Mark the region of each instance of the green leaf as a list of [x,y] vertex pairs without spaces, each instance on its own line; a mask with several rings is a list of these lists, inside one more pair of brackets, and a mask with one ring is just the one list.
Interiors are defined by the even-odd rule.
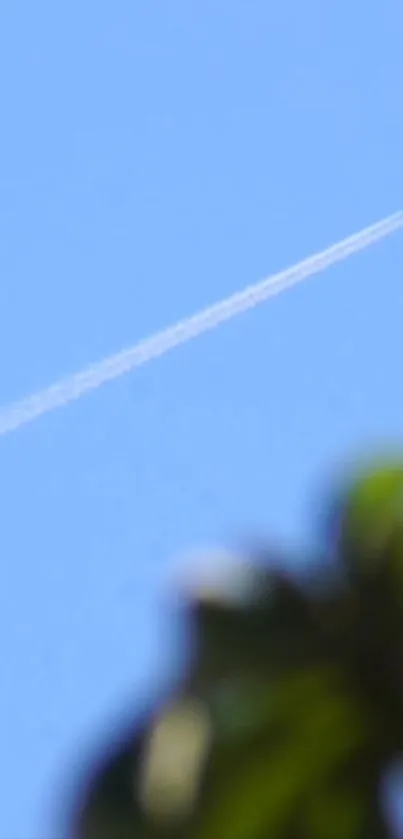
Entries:
[[391,462],[368,470],[358,476],[346,493],[341,506],[340,525],[340,542],[343,550],[347,552],[349,559],[357,566],[355,570],[368,575],[377,570],[382,559],[383,553],[393,539],[398,538],[403,560],[403,464]]
[[371,730],[365,716],[343,685],[335,671],[318,668],[284,676],[273,689],[268,708],[267,723],[249,738],[212,749],[204,787],[189,837],[196,839],[222,839],[228,835],[233,839],[259,839],[264,836],[281,836],[307,797],[339,768],[343,767],[368,745]]

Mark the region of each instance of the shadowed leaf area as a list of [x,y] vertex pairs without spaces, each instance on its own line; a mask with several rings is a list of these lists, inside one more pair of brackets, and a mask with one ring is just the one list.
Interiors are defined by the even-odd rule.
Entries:
[[197,642],[193,658],[179,686],[144,723],[133,728],[93,766],[74,803],[71,835],[76,839],[314,839],[386,839],[394,836],[394,827],[387,818],[382,793],[384,778],[390,766],[400,760],[403,744],[403,465],[394,462],[377,464],[361,471],[335,492],[324,549],[333,559],[329,566],[315,558],[316,567],[321,567],[320,584],[313,574],[302,583],[274,563],[272,556],[254,563],[251,557],[218,587],[196,588],[187,595],[186,618]]

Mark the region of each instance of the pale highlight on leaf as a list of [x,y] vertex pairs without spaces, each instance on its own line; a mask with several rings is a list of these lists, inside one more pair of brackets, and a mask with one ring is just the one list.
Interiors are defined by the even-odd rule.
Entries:
[[156,723],[149,739],[147,746],[142,770],[139,796],[141,805],[152,822],[167,824],[181,820],[190,812],[194,801],[211,738],[211,725],[208,713],[204,706],[196,701],[184,700],[171,707]]

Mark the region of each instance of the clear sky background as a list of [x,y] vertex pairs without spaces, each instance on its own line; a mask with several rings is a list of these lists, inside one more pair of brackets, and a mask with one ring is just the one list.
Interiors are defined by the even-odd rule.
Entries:
[[[0,400],[3,404],[28,394],[346,236],[403,207],[403,7],[400,0],[373,3],[242,0],[188,0],[29,2],[14,0],[0,9]],[[269,535],[293,547],[313,543],[317,492],[334,467],[370,447],[402,439],[403,401],[402,390],[403,234],[399,234],[139,371],[0,440],[0,645],[1,839],[48,839],[56,834],[51,815],[54,792],[72,762],[132,695],[140,698],[160,672],[169,672],[175,640],[162,607],[166,569],[175,554],[195,545],[234,541],[245,534]]]

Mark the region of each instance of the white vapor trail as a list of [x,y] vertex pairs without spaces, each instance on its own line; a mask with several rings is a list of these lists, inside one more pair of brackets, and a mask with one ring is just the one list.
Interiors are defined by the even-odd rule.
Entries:
[[266,278],[178,323],[143,340],[131,347],[90,366],[82,371],[65,378],[45,389],[0,410],[0,436],[9,433],[57,408],[65,406],[92,390],[100,387],[108,381],[119,377],[184,343],[261,303],[270,297],[276,295],[313,275],[382,239],[403,226],[403,210],[387,218],[300,262],[294,266]]

